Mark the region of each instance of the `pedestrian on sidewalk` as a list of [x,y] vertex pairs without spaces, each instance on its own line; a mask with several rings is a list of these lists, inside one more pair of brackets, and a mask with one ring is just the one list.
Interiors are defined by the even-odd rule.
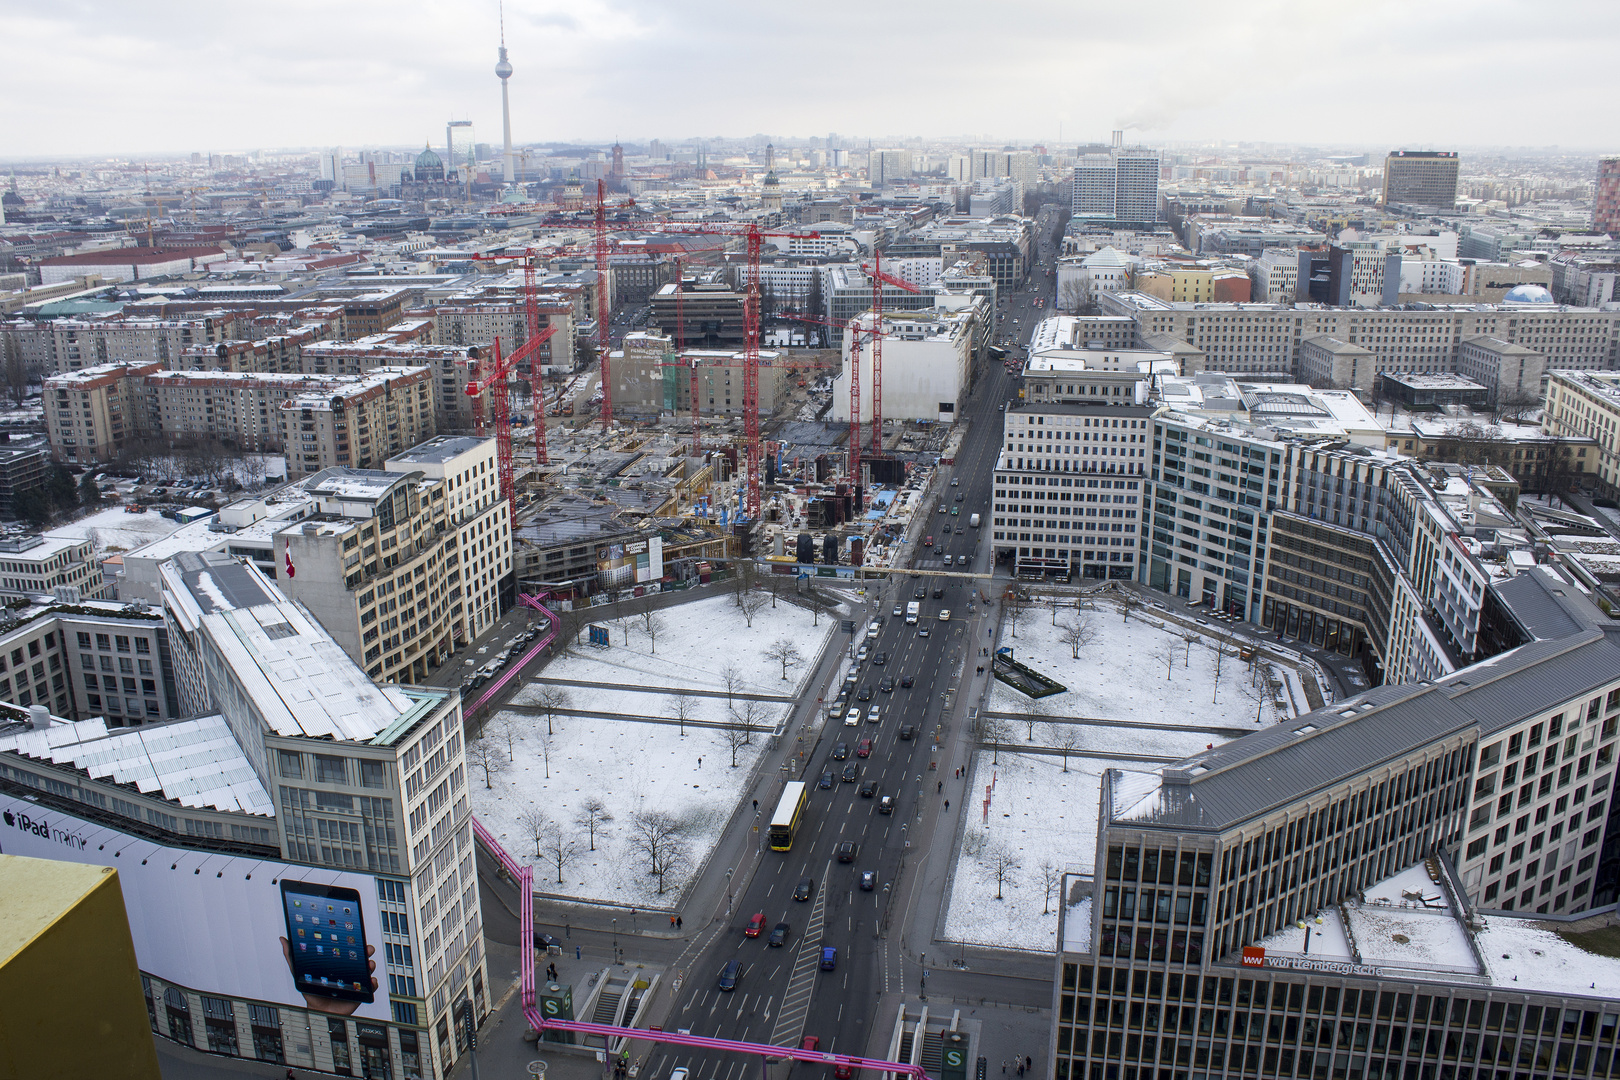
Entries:
[[700,770],[702,763],[702,758],[700,755],[697,759],[697,766]]
[[941,793],[943,785],[942,781],[937,782],[936,793]]
[[1026,1067],[1026,1071],[1032,1071],[1033,1062],[1032,1057],[1026,1056],[1025,1061]]
[[1004,1076],[1007,1070],[1008,1063],[1005,1059],[1001,1064],[1001,1072]]
[[945,800],[944,805],[944,809],[948,811],[950,806],[949,800]]
[[669,918],[670,924],[673,928],[676,924],[676,916],[672,915]]

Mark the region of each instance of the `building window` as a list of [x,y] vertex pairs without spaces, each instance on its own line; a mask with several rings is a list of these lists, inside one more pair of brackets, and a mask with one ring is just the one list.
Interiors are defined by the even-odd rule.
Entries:
[[346,764],[346,759],[338,756],[315,754],[316,771],[315,780],[320,783],[343,784],[348,783]]
[[302,766],[302,755],[296,752],[285,750],[278,750],[279,774],[282,778],[302,779],[303,775]]

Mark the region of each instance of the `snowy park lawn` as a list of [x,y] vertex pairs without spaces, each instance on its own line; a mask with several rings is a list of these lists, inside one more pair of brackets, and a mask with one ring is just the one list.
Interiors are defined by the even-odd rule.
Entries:
[[[508,740],[502,724],[511,720],[510,762],[487,783],[482,770],[468,761],[474,813],[516,859],[534,864],[536,889],[583,899],[638,906],[673,903],[718,839],[771,732],[792,706],[789,702],[761,702],[761,729],[737,754],[733,769],[730,749],[715,730],[647,720],[559,716],[548,741],[545,717],[501,711],[486,728],[484,737],[506,757]],[[728,717],[723,672],[729,661],[743,676],[739,691],[797,696],[827,636],[837,631],[837,618],[822,617],[813,627],[811,612],[782,601],[756,616],[750,629],[729,594],[661,609],[665,627],[656,640],[656,654],[634,618],[627,647],[622,624],[613,625],[610,648],[581,646],[552,660],[541,672],[542,677],[609,684],[605,687],[567,686],[572,708],[637,717],[669,717],[669,687],[721,691],[720,697],[693,697],[691,719],[721,722]],[[657,895],[657,882],[629,838],[636,813],[657,810],[688,822],[684,866],[670,870],[663,899]],[[531,809],[546,813],[581,850],[558,884],[556,864],[537,857],[534,836],[522,818]],[[614,820],[597,830],[596,851],[590,851],[587,831],[575,824],[586,800],[600,799]],[[783,637],[794,642],[805,659],[783,683],[780,663],[764,658],[764,651]],[[541,688],[532,682],[515,699],[533,705]]]
[[[986,946],[1043,951],[1055,948],[1060,898],[1055,884],[1048,901],[1041,866],[1049,862],[1056,873],[1092,873],[1095,856],[1101,775],[1106,768],[1151,769],[1152,765],[1070,756],[1065,774],[1058,756],[1001,752],[995,765],[989,752],[979,752],[969,785],[968,818],[952,879],[944,933],[945,939]],[[1019,865],[1005,878],[999,901],[990,853],[999,847],[1011,852]],[[986,825],[982,799],[993,776],[995,785]]]
[[[1168,728],[1180,726],[1255,727],[1257,704],[1240,691],[1249,680],[1248,666],[1232,652],[1221,662],[1218,688],[1213,637],[1203,633],[1188,646],[1182,639],[1182,629],[1136,613],[1125,622],[1116,603],[1101,601],[1079,615],[1090,619],[1095,638],[1074,659],[1071,647],[1062,640],[1063,624],[1077,617],[1073,610],[1059,611],[1055,627],[1048,611],[1032,608],[1019,617],[1014,638],[1004,617],[998,645],[1012,648],[1014,659],[1067,687],[1067,691],[1040,700],[1052,715],[1146,722]],[[1136,741],[1143,733],[1117,730],[1106,733],[1112,749],[1148,753],[1184,754],[1203,749],[1209,738],[1193,739],[1197,745],[1156,750]],[[994,712],[1024,712],[1031,699],[998,680],[994,683],[988,707]],[[1175,658],[1168,671],[1162,651],[1167,642],[1175,645]],[[1279,719],[1268,702],[1262,722]]]

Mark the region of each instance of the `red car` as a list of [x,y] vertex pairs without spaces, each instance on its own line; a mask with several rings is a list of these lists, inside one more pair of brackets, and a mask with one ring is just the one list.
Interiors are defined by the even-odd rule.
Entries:
[[934,542],[933,536],[929,535],[925,537],[924,544],[925,547],[932,547]]
[[806,1051],[817,1051],[819,1046],[819,1037],[815,1035],[805,1035],[802,1039],[800,1049]]
[[856,756],[860,758],[866,758],[870,756],[873,747],[871,738],[864,738],[857,744]]
[[762,913],[757,913],[750,920],[744,931],[746,937],[754,938],[760,936],[766,923],[766,916]]

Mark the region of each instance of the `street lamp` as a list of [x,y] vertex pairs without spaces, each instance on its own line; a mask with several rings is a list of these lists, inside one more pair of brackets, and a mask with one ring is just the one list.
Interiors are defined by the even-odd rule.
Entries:
[[616,963],[617,962],[618,950],[616,934],[617,918],[611,919],[612,927],[612,945]]

